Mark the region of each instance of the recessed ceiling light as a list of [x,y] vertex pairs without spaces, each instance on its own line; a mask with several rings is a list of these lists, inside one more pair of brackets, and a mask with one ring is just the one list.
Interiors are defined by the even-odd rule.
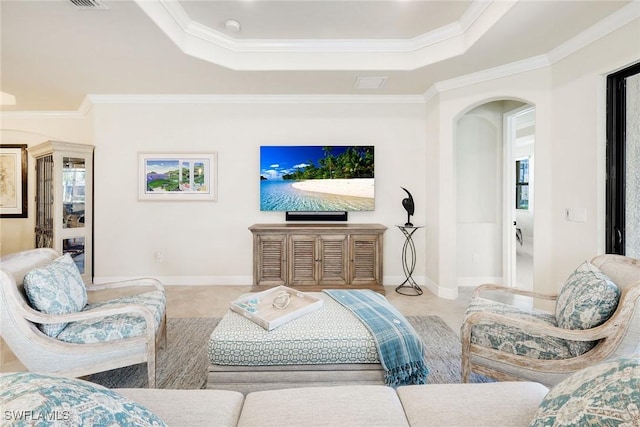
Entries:
[[355,84],[355,88],[360,89],[381,89],[384,85],[386,83],[387,77],[357,77]]
[[229,19],[224,22],[224,25],[227,31],[235,33],[239,32],[241,27],[239,22],[235,20],[231,19]]

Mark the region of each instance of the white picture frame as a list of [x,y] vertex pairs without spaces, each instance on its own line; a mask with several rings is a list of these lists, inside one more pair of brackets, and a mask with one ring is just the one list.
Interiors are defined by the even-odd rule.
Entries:
[[217,201],[217,153],[161,153],[139,152],[138,157],[138,199],[142,201]]

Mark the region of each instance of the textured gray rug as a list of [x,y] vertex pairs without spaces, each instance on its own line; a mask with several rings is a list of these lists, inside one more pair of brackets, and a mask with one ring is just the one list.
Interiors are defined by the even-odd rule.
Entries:
[[[157,356],[157,387],[165,389],[199,389],[205,387],[208,361],[207,352],[207,343],[211,333],[219,321],[219,318],[172,318],[167,321],[168,342],[165,349],[161,349]],[[430,370],[428,383],[460,383],[460,361],[461,347],[458,336],[446,324],[442,319],[436,316],[408,316],[406,317],[423,340],[425,349],[425,358]],[[148,386],[146,364],[140,364],[91,375],[87,380],[112,388],[143,388]],[[487,378],[472,373],[471,382],[487,382]]]

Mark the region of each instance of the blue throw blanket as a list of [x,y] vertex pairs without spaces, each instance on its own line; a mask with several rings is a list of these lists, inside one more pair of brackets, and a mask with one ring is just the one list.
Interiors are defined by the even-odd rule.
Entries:
[[323,290],[331,297],[355,314],[366,326],[370,331],[375,339],[380,360],[385,372],[385,381],[388,386],[396,387],[402,385],[425,384],[429,371],[424,361],[423,343],[407,320],[381,295],[371,290]]

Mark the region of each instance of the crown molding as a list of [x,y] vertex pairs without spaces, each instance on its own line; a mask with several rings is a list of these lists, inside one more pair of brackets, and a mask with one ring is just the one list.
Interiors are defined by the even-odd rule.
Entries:
[[547,56],[551,64],[555,63],[567,57],[592,43],[639,18],[640,18],[640,1],[634,0],[633,1],[612,14],[603,19],[584,31],[547,53]]
[[212,63],[236,70],[369,70],[374,69],[411,70],[462,54],[484,34],[514,5],[516,1],[473,0],[460,20],[425,34],[409,39],[267,39],[263,40],[247,39],[237,39],[192,20],[178,2],[166,0],[134,0],[143,11],[184,53]]
[[443,92],[468,86],[529,71],[547,67],[551,65],[546,54],[534,57],[473,73],[459,77],[435,83],[424,92],[423,96],[426,102],[438,94]]
[[306,104],[403,104],[425,104],[424,95],[287,95],[204,95],[164,94],[140,95],[118,94],[88,94],[77,111],[0,111],[0,119],[30,119],[67,118],[74,119],[85,118],[95,105],[121,104],[157,104],[161,105],[174,104]]
[[93,105],[100,104],[420,104],[424,103],[424,97],[420,95],[180,95],[125,95],[99,95],[91,94],[86,97]]
[[459,21],[450,24],[410,39],[238,39],[204,25],[190,18],[179,2],[164,0],[135,0],[145,13],[164,30],[168,30],[168,36],[180,45],[179,40],[185,36],[192,36],[229,50],[233,52],[256,53],[316,53],[339,52],[350,53],[369,52],[410,52],[433,45],[464,34],[478,19],[494,0],[473,0]]
[[500,78],[518,74],[549,66],[550,62],[545,54],[534,57],[477,72],[456,78],[439,82],[434,85],[439,92],[441,92],[468,86]]
[[0,120],[7,119],[7,120],[14,119],[26,120],[33,119],[82,119],[86,117],[87,112],[79,110],[75,111],[0,111]]
[[435,83],[423,94],[425,102],[442,92],[463,87],[542,68],[548,67],[565,58],[635,20],[640,18],[640,0],[633,0],[632,2],[545,54],[529,58],[467,75]]

